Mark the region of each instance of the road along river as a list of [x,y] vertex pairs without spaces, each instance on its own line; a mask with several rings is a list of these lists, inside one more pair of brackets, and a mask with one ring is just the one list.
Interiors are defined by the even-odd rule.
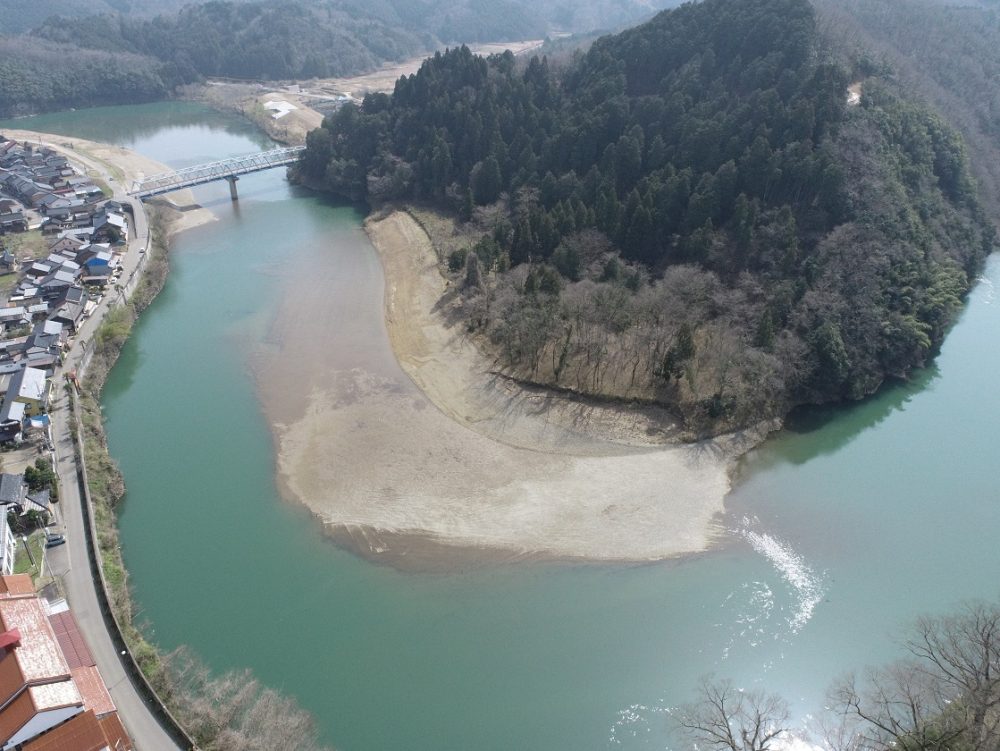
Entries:
[[[745,459],[722,521],[725,537],[715,550],[679,561],[641,566],[528,563],[474,567],[457,573],[406,573],[368,562],[334,546],[303,507],[281,500],[271,424],[280,421],[281,394],[269,393],[263,376],[277,343],[270,337],[297,285],[323,279],[341,312],[331,326],[301,325],[342,370],[394,367],[371,338],[382,332],[382,272],[356,210],[290,186],[278,170],[241,179],[239,204],[230,203],[225,183],[198,188],[195,195],[219,220],[176,237],[167,287],[136,327],[108,384],[104,404],[111,452],[121,464],[129,490],[120,519],[124,551],[142,616],[164,649],[188,643],[216,669],[251,667],[264,682],[289,693],[316,715],[325,739],[344,751],[407,750],[664,748],[673,742],[666,710],[690,697],[699,677],[709,672],[785,694],[800,718],[820,710],[828,683],[842,672],[898,657],[893,635],[920,613],[945,611],[966,597],[998,597],[1000,495],[992,433],[1000,420],[997,392],[1000,264],[994,259],[935,363],[904,385],[890,386],[862,405],[805,416]],[[82,111],[17,121],[17,127],[116,142],[177,168],[266,147],[267,141],[243,122],[186,103]],[[304,354],[287,361],[287,387],[319,377]]]

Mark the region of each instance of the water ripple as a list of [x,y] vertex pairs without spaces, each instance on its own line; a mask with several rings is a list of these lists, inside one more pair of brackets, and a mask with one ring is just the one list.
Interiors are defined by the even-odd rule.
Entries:
[[988,305],[992,305],[996,296],[996,288],[994,283],[989,277],[982,275],[976,279],[976,283],[984,289],[983,302]]

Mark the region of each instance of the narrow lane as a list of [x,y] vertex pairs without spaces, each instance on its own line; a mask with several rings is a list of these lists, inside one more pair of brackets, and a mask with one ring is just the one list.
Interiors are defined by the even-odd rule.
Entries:
[[[60,481],[59,517],[65,528],[67,544],[47,552],[47,560],[53,575],[59,578],[69,603],[118,709],[120,716],[139,751],[170,751],[181,748],[164,729],[151,708],[142,697],[123,666],[124,655],[118,651],[105,624],[88,556],[82,497],[79,489],[73,432],[74,423],[65,389],[65,374],[79,369],[85,353],[92,344],[94,334],[112,305],[117,303],[122,295],[110,289],[100,304],[77,332],[63,365],[55,374],[50,409],[55,459],[54,465]],[[139,248],[149,247],[149,228],[143,207],[138,200],[128,199],[104,167],[71,151],[58,149],[74,160],[83,162],[92,170],[97,170],[114,190],[114,199],[131,205],[133,218],[129,244],[122,260],[123,270],[120,282],[125,287],[137,272],[142,255]]]

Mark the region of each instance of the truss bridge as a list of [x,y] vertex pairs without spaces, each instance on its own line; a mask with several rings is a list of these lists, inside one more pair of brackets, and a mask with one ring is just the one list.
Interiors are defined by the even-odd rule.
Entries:
[[232,199],[237,200],[236,182],[239,176],[293,164],[304,150],[305,146],[293,146],[232,158],[147,177],[141,180],[134,181],[129,192],[129,196],[142,200],[175,191],[219,180],[229,181]]

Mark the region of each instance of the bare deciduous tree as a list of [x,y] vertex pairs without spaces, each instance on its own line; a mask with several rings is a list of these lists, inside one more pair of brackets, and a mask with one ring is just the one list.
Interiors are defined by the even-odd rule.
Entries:
[[249,671],[231,671],[219,676],[212,676],[206,665],[182,647],[165,658],[165,670],[169,688],[170,702],[181,723],[203,748],[215,751],[269,751],[273,749],[293,749],[297,751],[322,751],[312,716],[291,699],[263,686]]
[[901,751],[948,751],[964,731],[964,723],[951,712],[952,695],[940,691],[942,687],[914,662],[906,661],[893,664],[883,669],[869,671],[861,683],[852,675],[835,685],[830,694],[837,711],[842,719],[840,743],[835,747],[836,751],[871,751],[895,748]]
[[729,680],[717,680],[709,677],[702,680],[699,701],[681,708],[677,716],[680,728],[696,747],[724,751],[774,751],[777,743],[788,732],[789,711],[787,703],[779,696],[758,690],[744,690],[737,688]]
[[994,751],[1000,747],[1000,606],[978,602],[966,605],[954,616],[921,618],[904,644],[913,657],[867,673],[862,683],[851,676],[838,683],[831,692],[834,708],[843,720],[839,743],[831,745],[838,751],[897,749],[901,751]]
[[1000,606],[981,602],[966,604],[955,616],[919,618],[912,635],[906,642],[907,649],[917,658],[920,669],[946,691],[960,698],[968,729],[966,741],[970,749],[981,751],[996,749],[1000,744]]

